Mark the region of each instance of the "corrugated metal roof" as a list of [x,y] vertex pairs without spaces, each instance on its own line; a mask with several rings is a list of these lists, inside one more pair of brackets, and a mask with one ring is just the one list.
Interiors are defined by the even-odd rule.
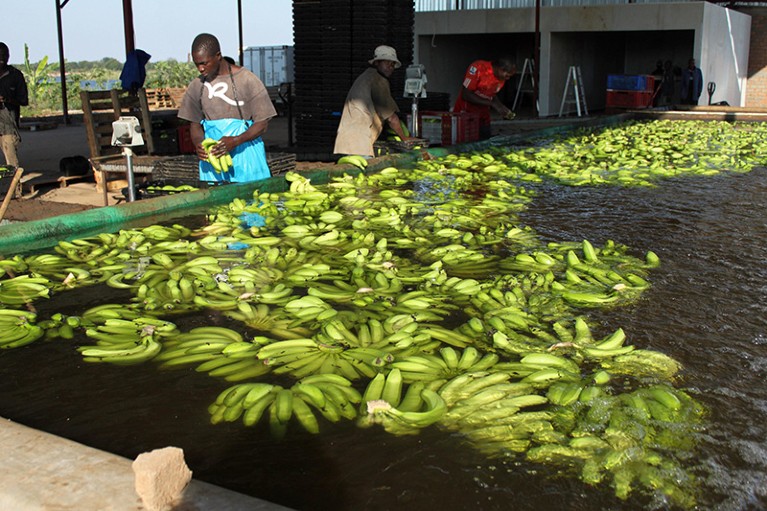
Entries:
[[[536,0],[415,0],[416,12],[463,10],[492,9],[523,8],[531,8],[536,6]],[[541,0],[541,7],[554,7],[621,4],[642,3],[673,3],[666,0]],[[729,7],[739,6],[762,7],[767,6],[767,1],[734,0],[732,1],[716,1],[712,3]],[[701,0],[674,0],[674,2],[697,1]]]

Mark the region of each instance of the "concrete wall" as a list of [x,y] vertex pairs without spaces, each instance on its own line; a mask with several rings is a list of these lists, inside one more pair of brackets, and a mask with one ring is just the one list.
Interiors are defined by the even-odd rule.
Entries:
[[[589,110],[604,108],[607,74],[649,74],[658,59],[671,61],[682,68],[693,55],[704,72],[704,81],[715,81],[718,87],[713,101],[725,101],[734,106],[743,106],[751,17],[705,2],[613,5],[541,8],[540,17],[541,41],[540,84],[540,115],[544,117],[559,114],[569,66],[580,66]],[[427,90],[456,93],[468,62],[478,58],[489,59],[501,53],[515,55],[520,71],[525,58],[532,57],[536,10],[529,8],[415,13],[415,60],[425,65],[429,81]],[[516,80],[507,85],[504,100],[510,106],[518,86]],[[708,102],[705,91],[700,103]]]
[[761,7],[759,8],[742,8],[738,11],[751,16],[752,25],[748,65],[748,85],[746,91],[746,106],[767,106],[767,8]]

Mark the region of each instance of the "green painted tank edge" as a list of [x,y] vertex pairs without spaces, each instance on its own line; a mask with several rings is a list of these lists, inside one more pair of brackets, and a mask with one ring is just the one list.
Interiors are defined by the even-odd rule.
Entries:
[[[260,181],[245,183],[235,183],[112,206],[107,206],[49,218],[0,226],[0,252],[4,257],[52,247],[59,241],[92,235],[98,232],[113,231],[130,223],[148,219],[159,223],[183,211],[195,208],[210,207],[228,202],[237,197],[252,197],[255,191],[273,193],[284,191],[290,188],[283,174]],[[376,158],[364,171],[375,172],[390,166],[405,166],[425,157],[441,157],[449,154],[484,150],[492,146],[508,145],[530,138],[558,134],[584,126],[596,127],[614,125],[627,119],[625,114],[596,119],[576,125],[570,124],[533,131],[519,135],[494,137],[484,141],[464,143],[447,147],[425,148]],[[306,171],[300,173],[316,184],[325,184],[333,177],[345,174],[356,175],[363,171],[352,166],[337,169]]]

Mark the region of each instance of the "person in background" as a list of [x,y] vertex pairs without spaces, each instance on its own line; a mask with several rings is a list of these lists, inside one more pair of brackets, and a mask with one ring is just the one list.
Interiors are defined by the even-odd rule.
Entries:
[[688,62],[688,67],[682,71],[681,86],[681,100],[683,104],[693,105],[697,105],[702,92],[703,82],[702,71],[696,66],[695,59],[691,58]]
[[662,60],[657,60],[655,69],[650,73],[654,78],[653,97],[653,106],[657,106],[661,104],[662,100],[661,87],[664,71],[664,66]]
[[502,57],[491,61],[481,60],[473,61],[466,71],[460,92],[453,108],[453,112],[470,112],[479,114],[480,139],[488,139],[491,135],[491,108],[505,119],[514,119],[514,113],[500,101],[497,95],[506,83],[516,72],[516,67],[513,61],[508,57]]
[[17,153],[21,140],[19,132],[20,112],[20,106],[28,106],[28,89],[22,72],[8,64],[10,55],[8,46],[0,41],[0,139],[6,164],[17,168],[19,164]]
[[[187,88],[178,114],[178,118],[190,121],[190,134],[200,160],[200,180],[207,182],[245,182],[269,178],[271,174],[267,163],[265,147],[261,137],[267,130],[269,120],[276,115],[276,111],[264,85],[258,77],[246,68],[230,64],[222,56],[218,39],[211,34],[203,33],[194,38],[192,45],[192,58],[201,76],[192,81]],[[217,158],[230,153],[233,163],[226,172],[218,172],[207,160],[208,154],[201,142],[208,137],[218,142],[209,149]]]
[[411,139],[404,131],[398,115],[399,107],[391,95],[389,79],[395,70],[401,66],[394,48],[382,44],[375,49],[373,58],[368,61],[370,67],[360,74],[351,86],[346,98],[334,145],[334,154],[369,156],[374,156],[374,143],[382,133],[385,123],[402,141]]
[[665,60],[660,93],[662,97],[663,105],[671,105],[674,100],[674,96],[676,88],[674,68],[671,60]]

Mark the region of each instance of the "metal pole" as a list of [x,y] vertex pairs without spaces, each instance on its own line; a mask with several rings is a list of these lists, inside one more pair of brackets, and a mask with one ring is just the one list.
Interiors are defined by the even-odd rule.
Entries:
[[[133,166],[133,150],[128,146],[123,147],[123,152],[126,158],[127,170],[126,170],[128,186],[128,202],[132,202],[135,201],[134,177]],[[106,183],[103,184],[106,186]]]
[[288,146],[291,147],[293,146],[293,100],[292,83],[287,83],[287,93],[288,115]]
[[540,116],[539,101],[539,97],[540,71],[541,67],[540,62],[540,41],[541,37],[540,32],[540,20],[541,0],[536,0],[535,7],[535,28],[534,51],[534,67],[533,71],[534,81],[533,86],[535,103],[538,111],[538,116]]
[[135,39],[132,10],[132,0],[123,0],[124,35],[125,39],[125,43],[126,57],[131,51],[135,50]]
[[412,101],[411,112],[412,121],[411,126],[411,136],[416,137],[416,138],[420,137],[420,126],[419,117],[418,100],[417,96],[414,96]]
[[238,0],[237,4],[238,20],[238,30],[239,36],[238,43],[239,61],[239,65],[243,66],[244,62],[243,39],[242,16],[242,1]]
[[70,0],[64,0],[60,2],[56,0],[56,13],[58,37],[59,62],[61,86],[63,118],[65,126],[70,124],[68,109],[66,78],[63,44],[63,35],[62,26],[61,11],[68,2]]

